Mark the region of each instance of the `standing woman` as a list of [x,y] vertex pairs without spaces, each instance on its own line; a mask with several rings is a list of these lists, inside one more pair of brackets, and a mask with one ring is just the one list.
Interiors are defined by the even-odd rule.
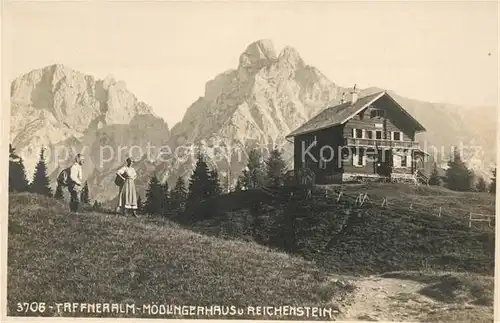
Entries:
[[128,157],[126,161],[126,166],[124,166],[117,171],[117,176],[121,178],[123,184],[120,186],[118,208],[121,210],[122,215],[126,215],[126,210],[131,210],[133,215],[133,216],[137,217],[137,198],[136,187],[134,181],[137,176],[136,170],[132,167],[132,160]]

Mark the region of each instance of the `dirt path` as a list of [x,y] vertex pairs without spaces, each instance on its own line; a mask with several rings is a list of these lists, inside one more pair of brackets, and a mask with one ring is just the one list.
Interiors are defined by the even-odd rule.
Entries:
[[439,303],[418,293],[418,291],[426,285],[415,281],[387,278],[382,278],[374,276],[359,279],[355,283],[357,289],[351,306],[345,310],[342,320],[383,321],[421,321],[423,315],[432,311],[439,307]]

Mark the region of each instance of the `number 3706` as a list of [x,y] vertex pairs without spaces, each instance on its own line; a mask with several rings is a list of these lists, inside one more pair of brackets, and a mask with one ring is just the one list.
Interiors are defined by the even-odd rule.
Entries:
[[17,312],[22,312],[26,313],[31,312],[37,313],[36,312],[42,313],[45,312],[46,308],[46,304],[42,302],[22,302],[24,303],[19,302],[18,304],[17,302]]

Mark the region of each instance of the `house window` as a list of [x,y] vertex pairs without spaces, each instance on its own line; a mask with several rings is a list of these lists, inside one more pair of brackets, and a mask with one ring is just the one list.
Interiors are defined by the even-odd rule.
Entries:
[[382,132],[381,130],[377,130],[375,133],[375,139],[382,139]]
[[402,157],[401,155],[401,167],[405,167],[409,166],[407,164],[408,157],[407,155],[403,155]]
[[370,114],[371,118],[384,117],[385,115],[385,111],[381,109],[375,109],[371,110]]
[[402,156],[401,163],[401,167],[410,167],[411,165],[412,158],[411,157],[411,152],[408,150],[404,150],[404,155]]
[[363,149],[358,149],[354,152],[353,157],[353,165],[357,167],[361,167],[365,165],[366,163],[365,155]]
[[401,156],[398,154],[393,154],[393,167],[396,168],[400,168],[401,166]]
[[403,133],[398,131],[394,131],[393,133],[392,131],[392,140],[398,141],[402,141],[403,139]]
[[394,152],[393,159],[393,165],[395,168],[399,168],[410,167],[411,165],[411,158],[410,151],[408,150],[403,150],[395,153]]
[[367,130],[366,133],[367,138],[369,139],[373,139],[373,131],[369,130]]
[[357,138],[359,139],[363,138],[363,130],[361,129],[353,129],[353,138]]

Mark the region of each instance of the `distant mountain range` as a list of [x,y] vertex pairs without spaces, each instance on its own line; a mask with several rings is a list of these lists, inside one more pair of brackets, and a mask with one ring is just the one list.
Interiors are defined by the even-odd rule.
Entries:
[[[179,159],[172,156],[178,152],[185,152],[201,144],[205,146],[205,152],[212,157],[213,167],[217,166],[224,182],[233,185],[246,162],[246,152],[253,147],[271,148],[277,145],[285,149],[285,156],[291,164],[292,146],[283,137],[327,106],[338,103],[343,92],[350,91],[332,82],[316,68],[306,64],[295,49],[287,46],[278,54],[270,40],[259,40],[249,45],[241,55],[237,68],[222,73],[206,83],[205,93],[188,108],[181,122],[170,129],[164,120],[155,115],[152,108],[139,100],[127,90],[126,84],[109,77],[101,81],[62,65],[54,65],[32,71],[17,78],[11,84],[11,117],[10,142],[23,155],[30,176],[38,159],[39,150],[43,146],[49,149],[48,164],[52,179],[64,167],[70,164],[70,158],[82,149],[87,158],[84,169],[93,199],[103,201],[112,199],[118,194],[113,182],[114,172],[130,154],[138,161],[136,167],[140,175],[137,181],[139,193],[143,196],[146,185],[153,173],[173,185],[178,176],[189,177],[195,158]],[[464,156],[470,166],[487,179],[495,160],[496,142],[496,107],[472,107],[419,101],[402,97],[390,91],[393,97],[426,127],[427,131],[416,138],[432,153],[434,145],[447,156],[452,146],[461,143],[480,147]],[[381,91],[377,88],[362,89],[362,95]],[[65,158],[64,150],[70,151],[71,146],[74,152]],[[56,149],[60,152],[58,160],[53,157]],[[161,147],[164,154],[157,158]]]

